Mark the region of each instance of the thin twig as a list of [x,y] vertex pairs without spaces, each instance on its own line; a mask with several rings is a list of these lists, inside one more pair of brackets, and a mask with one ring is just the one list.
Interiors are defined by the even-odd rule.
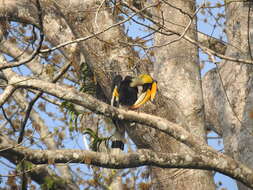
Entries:
[[251,50],[250,34],[250,17],[251,19],[250,14],[251,10],[251,6],[249,6],[248,11],[248,17],[247,30],[248,44],[249,54],[252,61],[253,59],[253,58]]
[[40,53],[47,53],[55,50],[66,46],[71,44],[76,43],[82,42],[92,38],[109,30],[112,28],[113,28],[119,25],[123,24],[128,21],[139,13],[142,12],[147,9],[153,7],[157,6],[157,2],[156,4],[153,4],[138,11],[134,14],[130,16],[122,21],[114,24],[98,32],[88,36],[87,37],[79,38],[78,39],[66,42],[63,43],[51,48],[41,50]]
[[99,27],[97,23],[97,20],[99,12],[101,8],[105,2],[107,0],[103,0],[99,6],[96,12],[95,17],[95,24],[98,29]]
[[[21,124],[21,128],[18,140],[18,143],[21,143],[22,142],[25,130],[25,127],[28,120],[33,107],[33,106],[38,99],[43,95],[43,92],[37,92],[35,96],[31,101],[28,106],[25,117]],[[67,71],[71,65],[71,62],[69,62],[63,66],[60,72],[56,75],[52,81],[52,83],[58,82],[56,81],[59,80],[64,73],[67,72]]]
[[186,34],[186,33],[189,29],[191,25],[193,20],[194,20],[194,18],[199,11],[201,8],[202,10],[202,6],[204,5],[200,6],[194,13],[193,16],[192,16],[188,14],[187,14],[190,20],[188,24],[185,28],[183,32],[181,33],[179,37],[173,40],[162,45],[151,46],[153,47],[151,48],[156,48],[166,46],[170,44],[174,43],[182,39]]
[[8,121],[13,130],[13,132],[16,132],[16,130],[11,120],[7,115],[3,107],[1,107],[4,118]]

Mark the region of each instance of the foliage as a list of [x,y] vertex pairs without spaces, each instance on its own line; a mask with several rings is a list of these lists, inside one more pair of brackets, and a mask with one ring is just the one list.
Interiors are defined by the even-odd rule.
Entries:
[[68,116],[69,114],[69,131],[72,132],[76,129],[77,131],[78,125],[78,118],[80,115],[80,113],[76,110],[74,105],[72,103],[66,101],[62,102],[61,107],[61,108],[65,108],[67,111]]
[[53,177],[49,176],[51,177],[46,177],[45,179],[45,183],[40,186],[41,189],[44,190],[56,190],[60,188],[57,186],[62,186],[65,182],[63,180],[56,177]]
[[94,151],[99,151],[99,148],[102,143],[104,143],[107,148],[108,146],[108,141],[109,141],[111,137],[99,137],[98,127],[96,131],[91,130],[93,129],[87,128],[86,128],[84,132],[84,135],[88,134],[91,138],[91,149]]

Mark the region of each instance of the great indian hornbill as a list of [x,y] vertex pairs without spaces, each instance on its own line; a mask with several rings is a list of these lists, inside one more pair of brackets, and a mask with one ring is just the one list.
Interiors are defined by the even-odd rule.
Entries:
[[[113,81],[112,92],[111,105],[114,106],[118,107],[120,103],[120,105],[127,106],[131,109],[136,109],[138,108],[149,100],[153,101],[154,98],[156,93],[157,87],[157,83],[150,75],[146,74],[142,74],[135,78],[130,77],[132,76],[126,76],[124,80],[121,79],[123,78],[119,75],[116,76]],[[142,86],[142,92],[140,96],[138,98],[138,90],[137,86]]]
[[[138,108],[149,100],[153,101],[154,98],[156,93],[157,87],[157,83],[150,75],[146,74],[142,74],[135,78],[134,78],[130,76],[126,76],[123,81],[122,76],[118,75],[115,76],[113,80],[112,91],[111,105],[114,106],[119,107],[119,105],[125,106],[129,108],[130,109],[138,109]],[[116,126],[116,133],[120,133],[121,139],[123,138],[125,130],[124,131],[120,125],[118,120],[114,120],[114,122]],[[123,142],[119,139],[112,142],[112,148],[119,148],[123,150],[124,146]],[[138,86],[142,86],[142,92],[140,96],[138,98]]]

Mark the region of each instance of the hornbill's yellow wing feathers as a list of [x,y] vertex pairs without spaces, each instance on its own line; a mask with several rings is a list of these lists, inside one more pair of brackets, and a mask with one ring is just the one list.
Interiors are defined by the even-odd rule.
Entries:
[[123,81],[123,79],[121,75],[116,75],[113,79],[112,92],[111,105],[114,106],[119,107],[119,105],[126,106],[130,106],[134,104],[138,98],[138,88],[136,87],[131,87],[130,84],[132,81],[133,77],[129,76],[126,76]]
[[119,95],[117,86],[115,86],[112,93],[111,104],[111,106],[114,106],[114,103],[119,101]]
[[112,93],[111,101],[111,105],[114,106],[118,107],[119,105],[119,90],[120,84],[122,80],[122,76],[120,75],[116,75],[113,79],[112,87],[112,91],[111,95]]

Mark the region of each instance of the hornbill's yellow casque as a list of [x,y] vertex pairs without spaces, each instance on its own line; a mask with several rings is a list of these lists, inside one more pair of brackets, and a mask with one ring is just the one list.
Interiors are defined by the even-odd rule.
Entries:
[[[153,100],[155,96],[157,87],[157,83],[150,75],[146,74],[142,74],[135,78],[134,78],[130,76],[126,76],[123,81],[123,78],[119,75],[115,76],[113,80],[112,91],[111,105],[114,106],[119,107],[119,105],[126,106],[131,109],[138,109],[138,108],[149,100],[153,101]],[[112,142],[112,148],[119,148],[123,150],[124,146],[124,143],[120,140],[116,140]],[[140,96],[138,98],[138,86],[142,86],[142,92]],[[115,126],[116,124],[116,129],[123,131],[119,128],[119,122],[116,120],[114,120]],[[124,134],[119,135],[124,137]]]

